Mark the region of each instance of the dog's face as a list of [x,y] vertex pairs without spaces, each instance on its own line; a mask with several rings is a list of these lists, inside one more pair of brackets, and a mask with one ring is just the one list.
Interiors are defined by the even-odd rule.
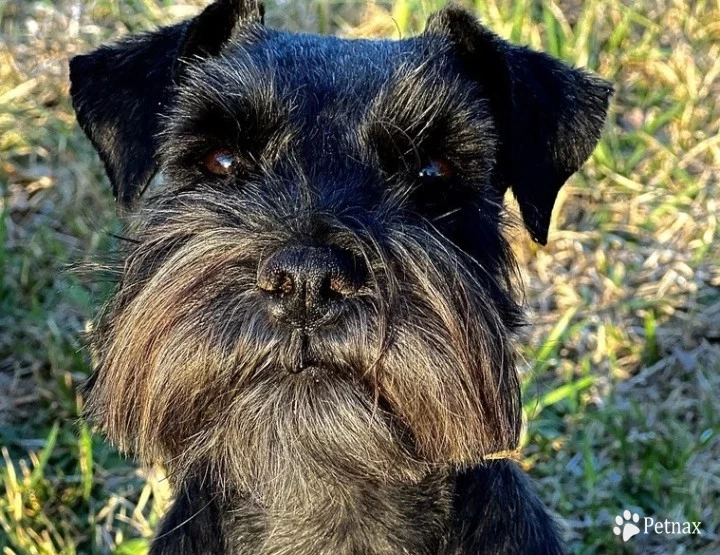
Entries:
[[123,260],[117,294],[99,319],[92,338],[97,364],[90,395],[90,412],[119,447],[167,464],[179,479],[192,473],[205,473],[264,499],[307,482],[308,476],[333,476],[340,479],[419,480],[432,467],[475,464],[487,453],[516,447],[521,419],[518,378],[513,363],[513,332],[522,317],[513,295],[513,261],[504,236],[503,195],[511,186],[533,238],[544,243],[557,191],[588,157],[598,139],[611,90],[608,84],[538,53],[510,45],[478,25],[467,13],[452,8],[432,17],[423,36],[400,41],[353,41],[283,33],[265,28],[256,3],[226,0],[214,3],[194,20],[78,57],[72,63],[73,98],[79,121],[102,155],[120,204],[133,206],[158,168],[166,181],[142,201]]

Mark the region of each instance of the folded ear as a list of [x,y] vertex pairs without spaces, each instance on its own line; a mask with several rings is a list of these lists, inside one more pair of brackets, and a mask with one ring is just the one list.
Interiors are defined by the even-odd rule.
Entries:
[[611,84],[587,72],[569,67],[556,59],[525,47],[513,45],[481,26],[471,14],[457,7],[450,7],[432,16],[425,33],[449,37],[463,68],[478,83],[489,99],[499,141],[499,151],[495,174],[497,184],[503,192],[510,187],[519,204],[524,221],[534,240],[546,245],[551,215],[559,190],[571,175],[578,170],[591,154],[600,137],[613,89]]
[[123,206],[130,207],[145,189],[158,170],[156,136],[160,129],[160,120],[173,100],[175,88],[182,77],[178,60],[218,55],[240,21],[261,22],[263,17],[262,5],[254,0],[217,0],[195,18],[151,33],[130,37],[114,45],[104,46],[89,54],[74,57],[70,63],[71,96],[78,121],[100,155],[112,184],[115,198]]

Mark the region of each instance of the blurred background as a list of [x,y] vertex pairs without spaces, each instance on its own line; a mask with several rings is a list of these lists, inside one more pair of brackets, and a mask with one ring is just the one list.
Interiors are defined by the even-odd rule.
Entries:
[[[617,87],[605,136],[589,164],[563,189],[548,247],[539,249],[523,231],[513,238],[525,279],[532,323],[521,340],[527,422],[523,464],[539,484],[540,495],[564,521],[573,553],[720,553],[720,161],[720,2],[705,0],[477,0],[465,3],[501,36],[545,50],[577,66],[590,67]],[[3,554],[143,553],[168,497],[167,484],[157,470],[145,470],[114,452],[78,418],[84,401],[77,389],[89,373],[80,338],[89,318],[112,287],[68,269],[114,247],[110,232],[119,230],[109,189],[96,155],[76,125],[68,97],[67,59],[113,37],[151,28],[195,14],[203,3],[196,0],[0,0],[0,521],[0,548]],[[286,28],[351,36],[405,36],[422,29],[427,16],[445,2],[440,0],[362,1],[345,0],[268,1],[268,23]],[[702,536],[641,534],[624,545],[612,532],[614,516],[626,508],[657,520],[702,521]]]

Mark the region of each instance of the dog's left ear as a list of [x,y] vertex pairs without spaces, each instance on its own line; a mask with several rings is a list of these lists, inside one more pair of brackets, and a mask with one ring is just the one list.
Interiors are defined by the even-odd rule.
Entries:
[[111,182],[116,200],[124,207],[131,207],[147,186],[157,171],[157,135],[160,129],[160,122],[172,101],[176,87],[182,79],[185,66],[179,61],[218,56],[240,21],[262,23],[264,13],[261,3],[256,0],[217,0],[195,18],[151,33],[130,37],[116,44],[102,47],[92,53],[74,57],[70,63],[71,96],[80,126],[88,136],[101,157]]
[[432,16],[428,23],[426,34],[449,37],[463,68],[480,86],[489,99],[499,138],[499,152],[495,174],[497,184],[503,193],[509,186],[518,201],[525,224],[536,242],[546,244],[552,210],[560,189],[566,181],[590,156],[600,137],[613,89],[611,84],[584,71],[572,68],[545,54],[509,43],[480,25],[473,15],[460,8],[450,7]]

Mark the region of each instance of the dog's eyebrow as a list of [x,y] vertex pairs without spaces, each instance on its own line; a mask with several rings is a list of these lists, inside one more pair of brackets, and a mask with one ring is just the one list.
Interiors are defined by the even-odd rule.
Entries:
[[176,119],[171,125],[172,131],[175,136],[199,136],[210,137],[231,143],[249,140],[256,141],[258,134],[264,134],[271,130],[277,129],[287,118],[288,114],[277,107],[271,99],[259,99],[250,92],[248,97],[242,94],[227,95],[225,99],[206,99],[202,105],[186,111],[181,119]]
[[259,135],[266,135],[287,123],[291,109],[277,94],[272,73],[258,68],[255,64],[236,58],[229,58],[190,69],[189,73],[192,77],[188,84],[180,89],[177,102],[166,126],[166,132],[175,136],[204,136],[231,143],[250,141],[257,143]]
[[416,66],[405,65],[399,67],[383,89],[382,88],[370,105],[362,125],[365,137],[371,142],[383,141],[389,138],[406,145],[408,151],[423,147],[428,142],[443,141],[448,133],[454,129],[474,127],[477,119],[485,116],[485,110],[476,89],[456,76],[449,76],[441,72],[430,60]]
[[419,68],[412,70],[401,68],[375,98],[368,113],[368,121],[373,121],[379,123],[389,123],[399,131],[420,139],[436,121],[448,115],[449,109],[448,105],[452,98],[448,93],[449,89],[446,83],[437,82],[430,86],[434,79]]

